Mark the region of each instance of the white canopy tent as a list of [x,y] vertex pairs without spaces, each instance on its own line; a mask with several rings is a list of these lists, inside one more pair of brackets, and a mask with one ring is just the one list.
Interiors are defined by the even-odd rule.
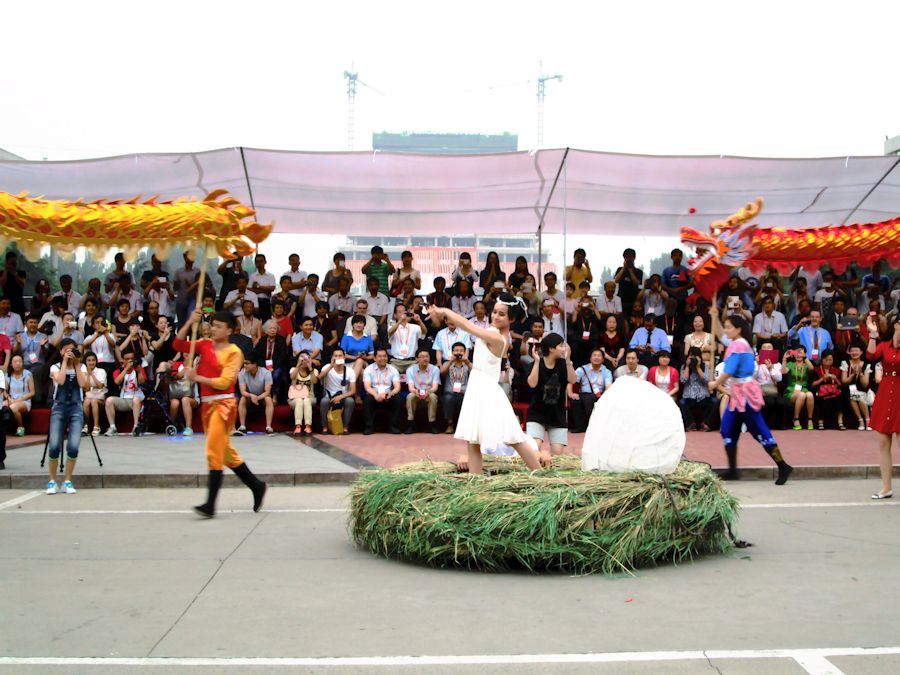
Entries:
[[260,222],[275,221],[277,233],[372,235],[398,231],[422,234],[483,233],[536,233],[677,235],[682,224],[698,228],[729,214],[759,195],[766,199],[766,209],[758,221],[763,226],[805,227],[882,221],[900,215],[900,158],[891,156],[802,159],[769,159],[726,157],[662,157],[558,149],[503,154],[454,156],[355,152],[318,153],[232,148],[196,153],[147,154],[64,162],[0,161],[0,190],[12,193],[27,192],[56,199],[118,199],[159,194],[163,199],[203,195],[214,188],[225,188],[257,209]]

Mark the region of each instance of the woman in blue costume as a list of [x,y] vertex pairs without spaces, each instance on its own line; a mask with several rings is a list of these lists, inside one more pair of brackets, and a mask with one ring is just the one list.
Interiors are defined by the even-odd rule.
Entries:
[[721,420],[721,433],[728,459],[729,469],[722,477],[728,480],[739,479],[737,465],[737,445],[743,423],[775,462],[778,468],[778,474],[775,485],[783,485],[787,481],[793,469],[783,458],[777,444],[762,416],[763,398],[760,386],[754,377],[755,355],[748,341],[752,333],[749,322],[741,316],[731,315],[724,321],[723,333],[731,341],[725,353],[725,364],[720,376],[708,384],[711,393],[730,380],[730,400]]

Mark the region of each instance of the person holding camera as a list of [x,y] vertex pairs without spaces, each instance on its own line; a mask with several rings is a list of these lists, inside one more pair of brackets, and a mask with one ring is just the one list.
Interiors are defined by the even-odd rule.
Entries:
[[685,431],[691,432],[698,429],[696,421],[697,412],[701,413],[702,429],[705,433],[711,431],[710,423],[716,414],[716,397],[709,392],[708,383],[712,375],[711,368],[709,362],[703,360],[701,348],[691,347],[688,353],[686,362],[682,368],[680,380],[683,386],[683,393],[680,405]]
[[[294,435],[304,434],[308,435],[312,433],[311,423],[315,402],[313,389],[319,380],[319,371],[313,366],[309,353],[301,350],[295,366],[289,373],[291,385],[288,391],[288,402],[294,413],[295,422]],[[267,400],[267,426],[271,426],[271,421],[269,417],[269,405]]]
[[[601,322],[596,312],[593,301],[589,297],[581,300],[578,305],[576,313],[572,314],[568,327],[568,338],[571,349],[572,357],[576,362],[585,363],[589,361],[591,353],[597,344],[598,337],[603,329]],[[547,321],[544,325],[544,334],[546,337],[550,333],[547,329]],[[562,331],[552,333],[562,336]]]
[[782,369],[787,378],[787,385],[784,395],[785,400],[793,406],[793,430],[801,430],[800,415],[805,407],[807,415],[807,430],[814,430],[813,416],[814,406],[814,394],[808,390],[808,378],[814,369],[813,363],[806,358],[806,348],[801,346],[794,350],[789,350],[785,352],[782,363]]
[[391,364],[401,374],[405,373],[408,369],[416,363],[416,355],[419,339],[423,336],[423,331],[419,324],[420,320],[403,302],[396,302],[394,310],[393,320],[388,330],[388,335],[391,358]]
[[119,391],[119,396],[111,396],[106,399],[105,406],[109,427],[104,436],[114,436],[118,434],[115,415],[117,411],[122,412],[132,411],[133,425],[132,435],[137,436],[139,432],[138,425],[140,413],[144,395],[140,388],[146,382],[146,374],[143,367],[135,366],[135,353],[127,352],[122,355],[121,367],[114,372],[113,380]]
[[328,431],[327,415],[330,409],[340,408],[342,412],[343,433],[348,435],[356,402],[357,376],[353,368],[347,367],[345,351],[340,347],[336,347],[332,354],[330,363],[325,365],[319,375],[319,380],[323,386],[323,393],[320,405],[320,412],[323,430]]
[[575,383],[567,388],[568,397],[572,401],[573,423],[573,433],[584,433],[587,428],[595,403],[607,388],[613,384],[613,374],[603,365],[606,355],[603,349],[597,348],[592,351],[589,363],[585,364],[577,369]]
[[459,416],[464,397],[469,375],[472,365],[468,358],[468,350],[465,344],[461,342],[455,342],[452,346],[452,358],[445,361],[440,368],[440,374],[444,382],[443,394],[441,399],[443,414],[448,423],[444,433],[451,434],[455,432],[455,426]]
[[107,393],[107,374],[103,369],[98,367],[97,355],[90,351],[84,352],[82,368],[87,381],[83,404],[84,424],[81,434],[86,436],[89,432],[89,423],[92,417],[94,422],[92,436],[98,436],[100,432],[100,411],[103,406]]
[[536,441],[540,456],[546,461],[550,458],[540,450],[546,433],[549,437],[552,455],[560,455],[567,444],[566,393],[576,381],[576,375],[570,359],[571,350],[560,335],[551,332],[543,338],[539,346],[533,346],[532,356],[534,363],[526,382],[534,391],[527,415],[526,432]]
[[[82,404],[82,391],[88,388],[87,378],[80,366],[81,355],[74,340],[65,337],[60,344],[60,362],[52,366],[50,370],[51,380],[54,386],[53,399],[48,435],[49,479],[46,490],[46,494],[55,494],[61,490],[67,494],[75,494],[76,490],[71,480],[76,464],[84,419]],[[58,483],[58,468],[63,436],[67,432],[66,454],[67,461],[62,484]]]
[[788,338],[796,338],[809,356],[809,360],[814,364],[818,364],[821,358],[821,354],[826,350],[834,351],[834,344],[828,331],[821,327],[822,313],[816,309],[812,309],[807,317],[800,320],[788,333]]
[[645,309],[645,313],[652,313],[657,316],[665,314],[665,304],[669,297],[669,294],[662,287],[661,275],[657,274],[652,274],[647,281],[645,281],[643,287],[638,294],[636,300],[642,302]]

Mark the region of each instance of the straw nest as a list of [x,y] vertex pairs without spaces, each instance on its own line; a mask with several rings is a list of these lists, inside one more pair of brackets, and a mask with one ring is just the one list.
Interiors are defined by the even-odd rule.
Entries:
[[578,456],[554,457],[554,468],[530,473],[518,458],[484,457],[490,477],[460,473],[452,463],[427,461],[391,469],[363,471],[352,488],[350,526],[353,540],[374,554],[441,567],[456,567],[495,571],[523,568],[532,571],[553,570],[580,573],[617,573],[665,561],[679,561],[704,553],[724,553],[733,547],[728,533],[737,516],[738,503],[706,465],[683,461],[668,477],[644,473],[581,472]]

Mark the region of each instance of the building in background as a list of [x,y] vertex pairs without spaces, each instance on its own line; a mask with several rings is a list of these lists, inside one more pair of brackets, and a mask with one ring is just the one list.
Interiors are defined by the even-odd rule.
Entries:
[[[414,267],[422,273],[422,291],[431,292],[435,276],[449,277],[457,265],[460,254],[465,251],[471,254],[475,270],[482,271],[487,253],[493,250],[499,255],[502,269],[509,275],[513,271],[516,258],[521,255],[526,258],[531,273],[538,277],[539,265],[538,240],[536,235],[497,234],[446,236],[419,236],[411,234],[404,236],[350,236],[341,250],[345,253],[347,266],[358,283],[356,288],[361,289],[364,278],[360,268],[369,260],[371,247],[380,244],[395,265],[399,266],[401,251],[408,250],[414,255]],[[506,133],[489,135],[475,134],[388,133],[373,133],[373,149],[388,152],[402,152],[432,154],[486,154],[518,151],[516,134]],[[544,251],[540,262],[541,274],[555,270]]]

